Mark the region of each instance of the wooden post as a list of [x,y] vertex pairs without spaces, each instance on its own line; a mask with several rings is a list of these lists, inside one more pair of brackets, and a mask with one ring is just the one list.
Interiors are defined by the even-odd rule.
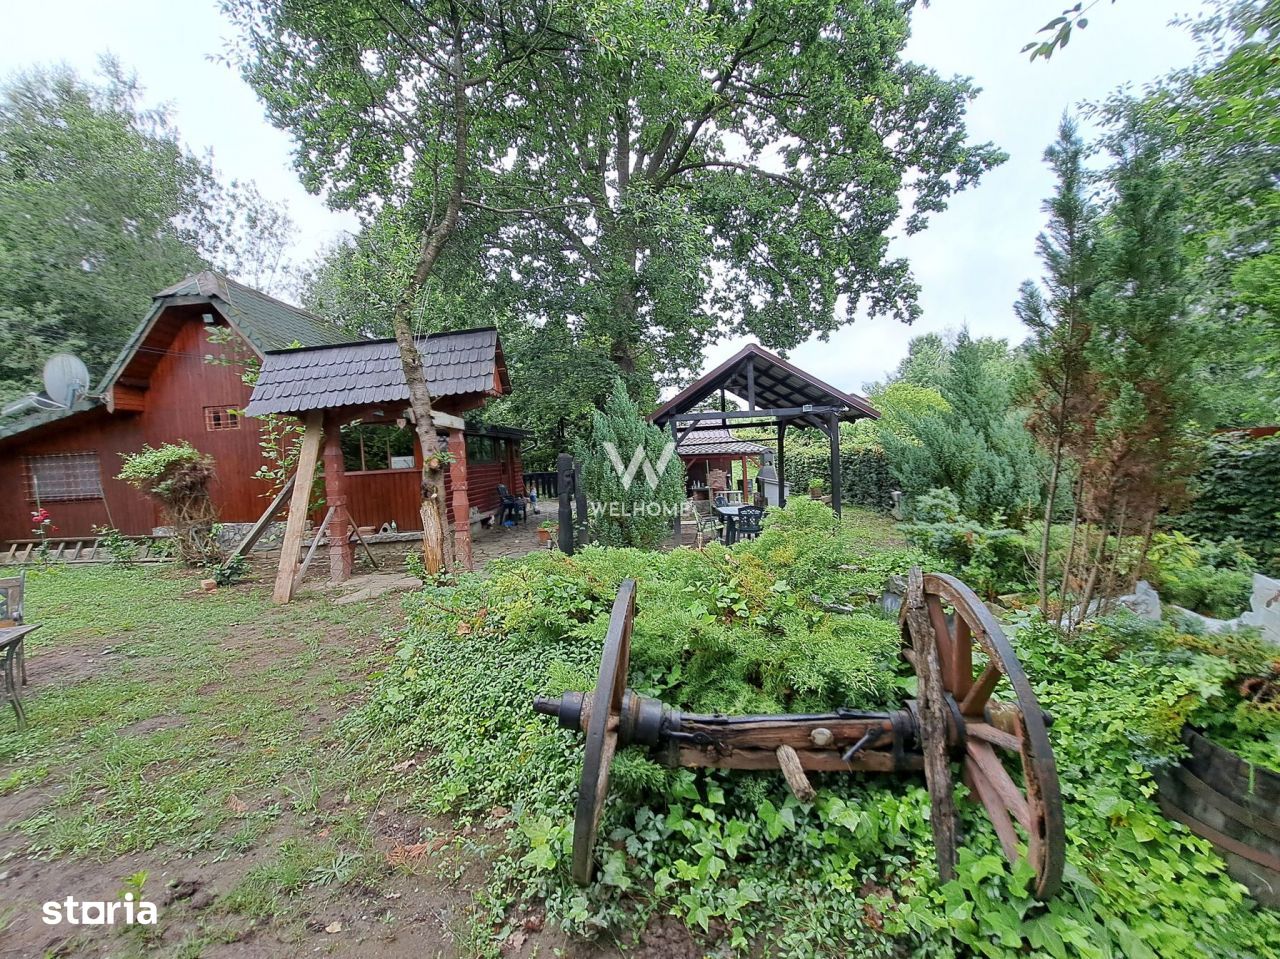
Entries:
[[329,535],[330,582],[337,584],[351,578],[353,565],[353,552],[350,539],[349,515],[340,426],[337,415],[331,412],[325,424],[324,461],[324,479],[326,502],[331,510]]
[[[470,524],[470,510],[466,458],[465,435],[462,429],[448,429],[448,449],[452,459],[449,465],[454,519],[455,557],[458,563],[469,570],[474,568]],[[512,491],[514,496],[514,480],[512,480]]]
[[273,519],[278,513],[291,493],[296,480],[296,475],[292,475],[282,486],[260,518],[255,523],[246,535],[229,555],[228,559],[247,554],[261,537]]
[[309,501],[323,433],[323,415],[321,411],[313,411],[307,414],[295,481],[290,502],[285,534],[281,549],[278,572],[273,594],[273,601],[279,604],[286,604],[292,599],[294,579],[300,555]]
[[[682,510],[676,513],[673,522],[673,530],[676,548],[682,545]],[[670,419],[670,428],[672,435],[672,440],[676,445],[673,455],[678,458],[679,435],[675,418]]]
[[832,508],[837,517],[841,517],[842,469],[839,440],[840,436],[838,414],[830,411],[827,415],[827,430],[830,440],[830,480],[831,486]]
[[927,787],[931,801],[931,823],[935,844],[935,855],[940,878],[944,883],[954,878],[957,859],[956,819],[947,735],[947,711],[936,634],[927,611],[921,569],[916,567],[909,571],[905,607],[905,617],[912,640],[914,664],[919,686],[918,700]]
[[589,541],[588,499],[582,476],[582,469],[581,464],[575,461],[573,465],[573,479],[575,495],[575,548],[585,547]]
[[565,555],[572,555],[574,551],[574,533],[572,507],[573,485],[573,457],[567,453],[559,453],[557,460],[558,509],[558,546]]
[[786,421],[779,421],[778,426],[777,451],[778,495],[778,507],[784,507],[786,503],[785,454],[784,444],[786,425]]

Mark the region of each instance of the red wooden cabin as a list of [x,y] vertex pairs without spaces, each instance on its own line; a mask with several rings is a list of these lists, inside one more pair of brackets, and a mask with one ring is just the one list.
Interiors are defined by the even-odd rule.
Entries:
[[[109,526],[134,535],[149,534],[165,520],[153,501],[116,478],[123,454],[184,439],[213,458],[217,475],[212,491],[223,522],[254,522],[268,505],[271,483],[253,476],[266,463],[262,454],[263,421],[242,415],[252,391],[242,378],[247,366],[260,364],[271,351],[349,343],[351,338],[321,318],[211,272],[203,272],[155,295],[152,307],[96,391],[70,408],[0,421],[0,541],[31,539],[37,502],[50,512],[59,537],[91,536],[94,527]],[[341,438],[352,514],[358,524],[378,527],[393,521],[401,531],[421,529],[417,498],[422,459],[410,429],[397,428],[394,416],[388,423],[348,427]],[[468,426],[465,432],[470,506],[485,516],[498,508],[497,484],[523,493],[519,443],[524,434],[519,430]],[[440,411],[458,416],[511,389],[496,332],[485,331],[493,375],[482,387],[439,397]],[[479,332],[465,331],[426,339],[449,355],[449,345]]]

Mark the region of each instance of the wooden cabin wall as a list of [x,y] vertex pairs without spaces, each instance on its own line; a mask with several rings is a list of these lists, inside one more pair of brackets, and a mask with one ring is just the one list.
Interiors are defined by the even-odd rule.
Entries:
[[[30,514],[37,507],[27,496],[27,469],[23,457],[61,453],[98,452],[104,499],[46,502],[59,536],[91,536],[94,527],[112,526],[128,534],[148,534],[165,520],[151,500],[116,478],[123,454],[185,439],[213,457],[216,475],[211,491],[222,522],[253,522],[269,503],[270,483],[252,478],[261,464],[261,420],[241,417],[238,429],[211,431],[206,426],[205,407],[245,408],[252,390],[242,382],[240,364],[207,363],[205,356],[248,352],[211,345],[198,308],[165,314],[167,346],[151,346],[139,358],[146,367],[141,412],[110,412],[100,407],[70,417],[65,421],[0,442],[0,541],[33,538]],[[419,469],[347,473],[351,511],[358,525],[378,527],[393,520],[402,531],[421,529],[418,501]],[[505,452],[496,462],[469,464],[469,501],[483,513],[495,511],[499,501],[495,486],[502,483],[519,496],[524,490],[518,442],[504,439]],[[484,396],[451,398],[440,408],[457,416],[484,402]],[[319,523],[324,510],[312,517]]]

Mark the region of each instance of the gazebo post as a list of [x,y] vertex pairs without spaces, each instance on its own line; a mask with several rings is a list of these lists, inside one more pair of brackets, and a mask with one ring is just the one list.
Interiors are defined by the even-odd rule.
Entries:
[[350,540],[349,513],[344,461],[341,445],[341,432],[339,420],[335,412],[330,412],[325,421],[324,456],[324,477],[326,502],[333,511],[328,530],[330,567],[330,582],[336,584],[351,578],[353,565],[353,552]]
[[830,440],[830,473],[832,508],[837,517],[841,517],[842,468],[839,441],[839,423],[838,414],[830,411],[827,415],[827,429]]
[[469,570],[474,569],[470,523],[469,487],[467,477],[465,435],[462,429],[448,429],[448,448],[451,458],[449,466],[454,522],[455,555],[458,562]]
[[[683,508],[676,512],[674,519],[674,532],[675,544],[677,547],[681,545],[682,533],[682,528]],[[678,451],[679,441],[679,435],[676,418],[672,417],[669,422],[670,429],[674,446],[673,450]],[[678,460],[678,452],[675,452],[675,454]]]
[[785,507],[786,503],[785,456],[784,444],[786,425],[786,421],[779,418],[778,425],[777,450],[778,494],[778,507]]

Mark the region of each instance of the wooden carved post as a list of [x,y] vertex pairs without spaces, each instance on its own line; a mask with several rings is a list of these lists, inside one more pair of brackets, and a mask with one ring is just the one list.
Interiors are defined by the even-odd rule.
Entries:
[[954,878],[957,858],[956,819],[947,735],[947,707],[935,631],[931,622],[925,601],[922,571],[917,567],[909,571],[905,607],[905,615],[913,644],[913,659],[918,681],[919,716],[927,786],[931,801],[931,824],[934,837],[936,861],[940,877],[944,883]]
[[573,469],[573,479],[575,494],[575,548],[581,548],[587,546],[589,541],[588,497],[582,477],[582,468],[580,463],[574,460]]
[[351,577],[353,565],[353,552],[350,540],[351,530],[348,521],[349,513],[345,467],[341,445],[341,430],[336,414],[330,414],[325,425],[324,458],[325,501],[333,514],[328,527],[330,568],[330,583],[342,583]]
[[300,556],[309,500],[323,434],[323,414],[319,411],[313,411],[307,414],[297,470],[290,502],[285,534],[281,548],[278,573],[273,593],[273,601],[279,604],[288,603],[292,597],[295,577]]
[[465,434],[462,429],[449,429],[448,434],[448,448],[452,460],[449,466],[454,520],[455,556],[458,563],[468,570],[473,569],[472,543],[470,525],[470,510],[466,460]]
[[560,453],[557,459],[558,519],[558,545],[561,551],[567,555],[572,555],[574,548],[573,510],[572,506],[574,469],[573,458],[569,453]]

